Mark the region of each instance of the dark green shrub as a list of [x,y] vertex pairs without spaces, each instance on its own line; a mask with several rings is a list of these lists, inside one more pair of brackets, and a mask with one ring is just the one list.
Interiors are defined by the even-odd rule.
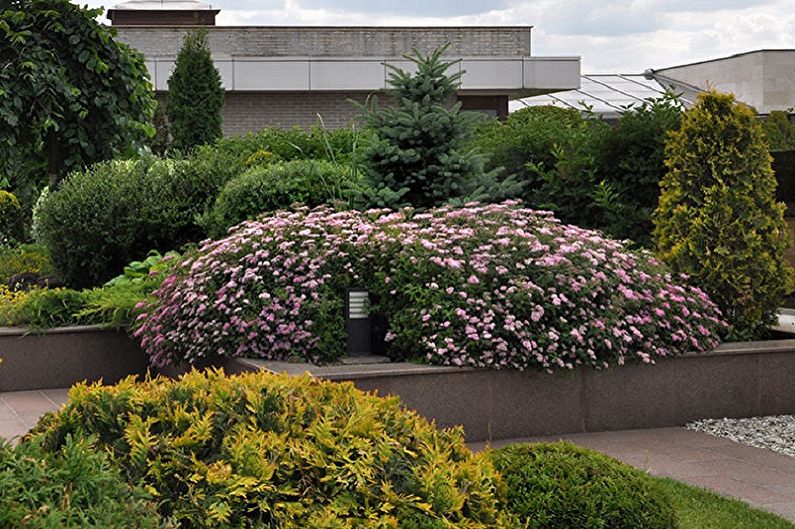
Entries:
[[39,424],[33,434],[48,450],[59,450],[70,436],[97,436],[100,449],[107,450],[127,478],[157,492],[161,513],[188,528],[280,527],[284,529],[355,527],[477,529],[512,527],[504,520],[496,496],[498,479],[490,463],[484,457],[474,457],[465,445],[461,429],[440,430],[400,404],[397,398],[381,398],[363,393],[349,383],[337,384],[306,377],[293,377],[260,372],[231,377],[212,371],[202,373],[194,371],[178,381],[160,378],[137,384],[128,379],[115,387],[85,386],[73,387],[67,407]]
[[785,206],[775,201],[776,182],[771,166],[771,158],[762,128],[753,110],[735,101],[734,95],[711,91],[700,95],[695,107],[683,114],[681,129],[671,134],[666,150],[668,172],[661,183],[662,195],[655,216],[655,239],[659,254],[675,271],[688,274],[719,306],[730,325],[730,337],[737,339],[757,337],[765,333],[768,326],[774,321],[783,296],[790,292],[792,285],[792,270],[783,257],[791,236],[783,217]]
[[154,501],[140,489],[131,487],[126,483],[105,453],[97,448],[88,440],[67,438],[57,450],[47,454],[34,442],[24,442],[15,448],[8,444],[0,444],[0,527],[26,529],[154,529],[167,527],[166,523],[156,514]]
[[682,111],[678,98],[670,93],[658,99],[651,99],[622,113],[615,127],[594,127],[595,180],[603,186],[602,191],[595,195],[603,214],[599,227],[612,237],[620,239],[629,239],[644,247],[651,247],[653,226],[651,217],[659,202],[660,182],[665,174],[665,143],[668,132],[678,129]]
[[154,154],[161,156],[165,155],[169,150],[171,146],[171,136],[170,127],[165,109],[165,102],[161,100],[157,100],[157,104],[154,112],[153,123],[155,133],[152,137],[148,139],[146,143]]
[[48,251],[44,246],[30,244],[7,249],[0,249],[0,284],[8,284],[11,278],[16,275],[26,273],[30,273],[39,276],[43,276],[52,274],[54,270]]
[[20,219],[21,211],[21,206],[16,196],[8,191],[0,190],[0,242],[4,239],[8,239],[18,234],[18,223]]
[[366,152],[366,169],[368,186],[373,189],[369,201],[374,205],[391,207],[406,204],[421,208],[427,208],[445,203],[450,199],[465,195],[483,175],[483,157],[466,146],[466,140],[478,118],[475,114],[461,111],[461,103],[450,104],[458,89],[463,72],[448,75],[447,71],[457,62],[448,62],[442,59],[444,47],[425,57],[418,52],[405,57],[416,65],[416,73],[410,73],[390,65],[389,88],[387,93],[395,99],[395,104],[379,108],[376,102],[366,109],[364,116],[367,124],[374,130],[375,138]]
[[492,462],[503,477],[506,493],[506,509],[517,516],[523,529],[672,529],[677,527],[676,517],[670,500],[660,488],[644,473],[607,456],[563,442],[554,444],[538,444],[512,445],[491,453]]
[[184,38],[182,47],[177,57],[174,71],[168,81],[168,101],[166,109],[174,149],[189,150],[199,145],[210,144],[222,136],[222,122],[221,113],[224,102],[224,91],[222,87],[220,74],[214,65],[207,39],[207,30],[203,28],[188,31]]
[[57,270],[67,284],[74,287],[87,287],[99,285],[120,273],[124,265],[140,257],[153,248],[164,252],[202,238],[204,233],[195,220],[215,198],[217,189],[214,175],[203,171],[201,167],[184,160],[173,161],[148,158],[134,161],[116,161],[99,164],[84,172],[72,174],[41,206],[37,226],[41,240],[48,247]]
[[504,122],[496,119],[484,121],[476,127],[471,140],[472,145],[488,156],[487,169],[492,170],[502,167],[507,175],[516,175],[522,184],[520,197],[528,199],[540,182],[539,174],[530,167],[553,168],[557,162],[556,151],[569,145],[579,129],[585,127],[585,120],[577,110],[550,106],[534,106],[521,109],[510,114]]
[[216,192],[227,182],[254,167],[266,166],[276,162],[304,159],[326,160],[351,166],[352,170],[356,168],[364,145],[369,143],[371,134],[368,130],[363,131],[352,127],[328,131],[316,126],[308,131],[297,127],[290,129],[265,129],[259,132],[219,140],[215,144],[198,147],[190,157],[191,165],[197,170],[212,177],[212,185]]
[[678,127],[681,111],[678,99],[671,93],[657,99],[652,99],[623,112],[614,127],[594,118],[586,119],[579,111],[551,106],[528,107],[511,114],[505,122],[494,121],[483,123],[478,128],[472,143],[491,158],[486,169],[506,168],[506,175],[515,175],[518,181],[514,198],[521,198],[533,207],[553,210],[562,221],[584,227],[600,229],[613,238],[630,239],[640,246],[650,246],[652,229],[651,216],[658,203],[659,183],[664,173],[664,145],[667,132]]
[[771,150],[788,150],[795,149],[795,126],[792,122],[790,113],[783,111],[772,111],[763,122],[763,129],[767,140]]
[[263,167],[254,167],[242,175],[229,181],[220,192],[215,205],[206,222],[210,236],[217,237],[224,235],[229,228],[245,220],[252,219],[262,213],[288,208],[295,203],[301,203],[313,207],[325,203],[344,203],[349,205],[356,195],[359,187],[355,174],[351,174],[350,167],[319,160],[295,160]]

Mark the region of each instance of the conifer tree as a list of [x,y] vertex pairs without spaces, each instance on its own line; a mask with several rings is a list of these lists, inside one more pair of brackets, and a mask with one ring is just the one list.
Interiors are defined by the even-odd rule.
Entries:
[[222,125],[221,111],[223,107],[224,97],[220,74],[213,63],[207,37],[207,29],[190,30],[186,35],[176,61],[175,69],[168,82],[169,91],[166,108],[172,139],[172,146],[177,149],[188,150],[197,146],[213,142],[222,136]]
[[752,109],[735,101],[734,95],[711,91],[700,95],[695,106],[683,115],[681,129],[670,134],[666,147],[667,175],[662,179],[660,204],[655,214],[655,239],[660,256],[677,272],[686,273],[718,304],[730,326],[730,339],[747,339],[761,336],[773,321],[783,296],[790,292],[792,285],[792,270],[782,257],[789,244],[790,235],[783,217],[784,205],[775,201],[776,182],[763,130]]
[[368,183],[373,190],[371,201],[374,205],[392,207],[407,204],[420,208],[433,207],[465,194],[483,173],[484,160],[475,150],[465,148],[465,142],[477,118],[474,113],[461,111],[461,103],[454,101],[463,71],[447,75],[447,71],[458,62],[442,60],[446,45],[426,57],[416,50],[406,57],[416,65],[416,73],[412,74],[388,64],[390,70],[388,95],[394,98],[394,105],[379,107],[376,100],[365,112],[366,123],[375,130],[376,137],[366,153]]

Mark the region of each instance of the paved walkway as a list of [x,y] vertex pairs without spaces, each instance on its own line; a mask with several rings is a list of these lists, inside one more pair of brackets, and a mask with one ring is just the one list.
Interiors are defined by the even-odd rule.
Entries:
[[4,393],[0,393],[0,437],[11,439],[23,435],[36,424],[41,415],[56,410],[67,401],[67,389],[47,390]]
[[[795,521],[795,458],[717,438],[704,433],[688,431],[678,428],[579,434],[493,442],[492,446],[497,447],[516,442],[567,440],[602,452],[656,475],[670,477],[695,485],[711,489],[724,495],[739,498],[759,508],[773,512]],[[11,439],[25,434],[44,413],[57,410],[67,399],[67,389],[0,393],[0,437]],[[485,443],[471,443],[471,448],[477,450],[485,448]]]
[[[690,484],[710,489],[724,495],[741,499],[758,508],[773,512],[795,522],[795,458],[762,449],[747,446],[699,432],[688,431],[680,428],[655,429],[566,435],[494,442],[491,446],[498,447],[517,442],[566,440],[607,454],[658,476],[671,477]],[[476,450],[484,448],[485,443],[474,443],[469,446]]]

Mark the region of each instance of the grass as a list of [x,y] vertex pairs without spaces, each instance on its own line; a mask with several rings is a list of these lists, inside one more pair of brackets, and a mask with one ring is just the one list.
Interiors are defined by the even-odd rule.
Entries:
[[723,497],[700,488],[687,485],[671,479],[661,478],[657,480],[662,488],[666,490],[673,501],[679,522],[679,529],[795,529],[795,524],[777,516],[751,507],[743,502]]

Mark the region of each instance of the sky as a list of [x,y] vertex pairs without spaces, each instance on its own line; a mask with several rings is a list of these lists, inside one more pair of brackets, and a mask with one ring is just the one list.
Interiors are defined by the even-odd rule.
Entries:
[[[765,48],[795,48],[795,0],[446,0],[202,0],[222,10],[216,23],[226,25],[533,25],[532,55],[563,56],[581,56],[583,73],[640,73],[649,68],[660,68]],[[80,0],[75,2],[93,7],[112,7],[117,1]]]

